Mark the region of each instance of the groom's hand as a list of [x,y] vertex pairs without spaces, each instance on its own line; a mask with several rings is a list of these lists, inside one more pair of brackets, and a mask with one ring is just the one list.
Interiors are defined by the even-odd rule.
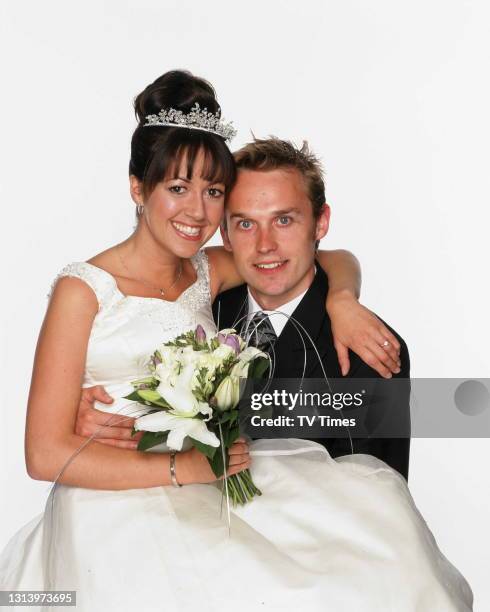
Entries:
[[110,404],[114,401],[101,385],[98,386],[82,389],[81,399],[77,415],[75,430],[76,434],[87,438],[93,435],[96,441],[108,445],[131,449],[136,449],[138,442],[142,436],[143,431],[131,437],[131,433],[135,419],[133,418],[101,411],[94,408],[94,402],[98,401],[105,404]]

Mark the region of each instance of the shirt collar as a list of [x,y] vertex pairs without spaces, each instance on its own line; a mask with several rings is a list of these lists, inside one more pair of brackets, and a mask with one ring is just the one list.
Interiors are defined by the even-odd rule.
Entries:
[[293,313],[306,293],[308,289],[288,302],[280,306],[273,310],[265,310],[258,304],[251,293],[249,288],[247,286],[248,298],[248,313],[247,322],[250,321],[254,314],[260,311],[267,315],[278,338],[287,323],[289,318]]

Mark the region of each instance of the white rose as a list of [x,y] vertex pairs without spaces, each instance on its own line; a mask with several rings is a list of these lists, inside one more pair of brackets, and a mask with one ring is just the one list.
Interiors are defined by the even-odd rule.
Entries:
[[[205,395],[209,395],[213,389],[213,384],[216,374],[216,370],[220,364],[220,360],[207,351],[199,359],[195,365],[195,368],[191,384],[193,390],[198,389]],[[204,384],[198,381],[198,377],[203,369],[205,369],[204,380]]]
[[214,372],[221,363],[219,359],[212,353],[205,351],[200,357],[196,364],[196,368],[205,368],[209,371],[214,373]]
[[217,358],[221,363],[231,356],[235,356],[235,350],[230,346],[225,344],[221,344],[220,346],[213,351],[212,355]]

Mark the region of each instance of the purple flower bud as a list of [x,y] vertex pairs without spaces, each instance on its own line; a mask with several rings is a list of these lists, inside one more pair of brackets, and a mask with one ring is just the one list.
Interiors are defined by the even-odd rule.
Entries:
[[225,344],[231,347],[235,352],[238,355],[240,351],[240,345],[237,336],[233,335],[228,335],[225,340],[224,344]]
[[217,339],[220,345],[225,343],[227,335],[220,333],[217,334]]
[[197,342],[202,343],[206,342],[206,333],[203,327],[199,324],[198,324],[196,328],[196,330],[195,334]]

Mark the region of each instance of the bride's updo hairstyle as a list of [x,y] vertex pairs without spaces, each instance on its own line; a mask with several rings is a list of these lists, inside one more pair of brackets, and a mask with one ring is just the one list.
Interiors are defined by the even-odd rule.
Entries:
[[137,177],[143,183],[143,194],[146,198],[160,181],[177,177],[183,158],[186,162],[187,179],[191,180],[196,157],[201,150],[204,154],[203,179],[212,182],[220,182],[224,184],[228,193],[236,178],[235,162],[223,137],[202,130],[165,126],[145,126],[147,115],[157,115],[161,109],[173,108],[188,113],[197,101],[201,109],[207,108],[208,112],[222,114],[214,89],[209,82],[193,75],[189,71],[175,70],[165,73],[148,86],[135,98],[134,105],[136,117],[139,123],[132,136],[129,174]]

